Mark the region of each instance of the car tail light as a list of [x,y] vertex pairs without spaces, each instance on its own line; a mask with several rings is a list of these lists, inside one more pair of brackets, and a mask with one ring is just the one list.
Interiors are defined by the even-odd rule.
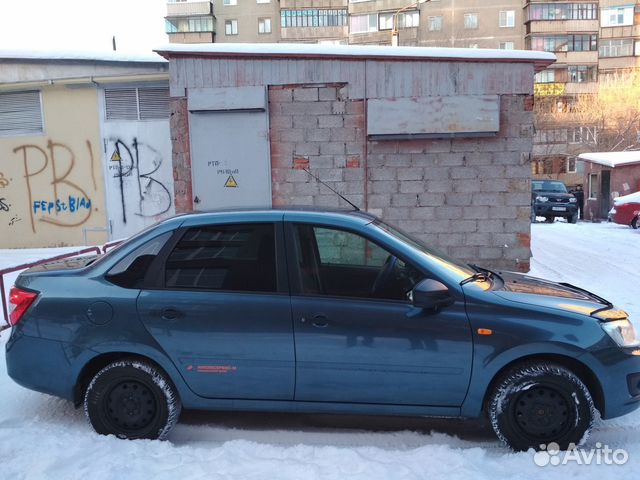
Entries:
[[15,286],[10,289],[10,296],[9,303],[10,301],[9,314],[9,322],[13,327],[18,323],[26,311],[37,297],[39,293],[23,290]]

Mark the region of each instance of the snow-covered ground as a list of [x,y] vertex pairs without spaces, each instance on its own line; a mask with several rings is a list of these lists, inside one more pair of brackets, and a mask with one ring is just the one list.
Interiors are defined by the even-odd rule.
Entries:
[[[536,467],[533,453],[512,453],[500,444],[485,425],[475,422],[407,418],[229,413],[185,412],[168,441],[123,441],[94,434],[81,412],[67,402],[21,388],[8,379],[4,359],[4,344],[9,334],[5,330],[0,337],[0,479],[100,480],[105,479],[266,479],[270,480],[345,479],[499,479],[538,479],[596,478],[603,480],[632,477],[640,466],[640,412],[597,424],[585,448],[595,448],[597,442],[629,451],[629,461],[625,466],[568,464],[563,466]],[[557,223],[533,225],[532,246],[534,254],[531,274],[559,281],[568,281],[598,293],[628,311],[640,328],[640,231],[613,224]],[[44,251],[0,250],[0,268],[46,255],[52,256],[62,252],[53,249]]]

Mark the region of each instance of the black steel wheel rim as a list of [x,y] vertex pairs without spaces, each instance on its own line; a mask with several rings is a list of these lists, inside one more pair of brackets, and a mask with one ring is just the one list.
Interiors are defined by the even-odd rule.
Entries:
[[570,396],[552,386],[538,384],[520,393],[515,399],[511,407],[513,417],[517,426],[527,437],[539,440],[555,439],[560,438],[569,432],[573,425],[575,417],[574,409],[572,407],[573,402]]
[[156,419],[158,412],[158,401],[152,389],[139,380],[131,379],[125,379],[118,382],[111,388],[105,397],[104,406],[106,419],[110,422],[116,431],[123,432],[132,433],[146,429]]

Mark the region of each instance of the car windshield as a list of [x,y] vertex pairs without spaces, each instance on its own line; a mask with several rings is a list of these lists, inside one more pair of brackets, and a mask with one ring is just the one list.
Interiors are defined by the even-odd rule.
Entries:
[[563,182],[555,181],[548,181],[533,181],[532,184],[533,191],[557,192],[558,193],[567,193],[566,187]]
[[472,276],[477,272],[468,265],[441,252],[425,245],[420,241],[410,236],[406,233],[379,220],[374,220],[373,225],[381,229],[391,235],[399,239],[422,254],[427,256],[449,272],[455,275],[458,281],[461,281]]

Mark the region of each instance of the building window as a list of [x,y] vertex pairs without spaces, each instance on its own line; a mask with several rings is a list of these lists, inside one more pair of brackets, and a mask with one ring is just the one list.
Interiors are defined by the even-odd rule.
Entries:
[[571,158],[568,158],[566,164],[566,172],[569,173],[577,173],[577,162],[575,157]]
[[157,86],[159,87],[120,88],[104,89],[105,120],[113,120],[142,120],[165,119],[169,118],[169,87]]
[[554,83],[556,80],[556,70],[554,69],[547,69],[536,74],[534,78],[535,78],[535,83]]
[[166,33],[175,33],[198,32],[213,32],[213,17],[209,16],[199,16],[195,17],[190,17],[165,19]]
[[633,39],[628,39],[613,39],[601,40],[599,52],[600,57],[612,57],[633,56]]
[[464,28],[467,29],[474,29],[478,28],[478,15],[475,13],[471,13],[467,14],[464,14]]
[[597,51],[597,34],[585,34],[583,35],[571,35],[549,36],[541,36],[531,37],[526,39],[527,49],[533,50],[553,52],[580,51]]
[[233,6],[237,5],[237,0],[223,0],[223,5],[226,6]]
[[268,34],[272,32],[271,25],[271,18],[262,18],[258,19],[258,33],[263,34]]
[[34,90],[32,91],[27,91],[0,93],[0,136],[23,135],[35,135],[44,133],[44,129],[41,102],[41,96],[39,91]]
[[630,26],[634,25],[634,6],[630,6],[606,8],[602,8],[601,23],[601,27]]
[[511,10],[507,11],[499,11],[499,27],[504,28],[511,28],[515,27],[515,11]]
[[347,25],[347,9],[307,9],[303,10],[281,10],[281,28],[300,27],[322,27],[343,26]]
[[[399,14],[397,20],[397,26],[399,29],[415,27],[419,26],[419,11],[414,11],[412,12],[407,12]],[[393,30],[394,13],[390,12],[379,14],[379,30]]]
[[499,43],[499,47],[500,49],[509,50],[513,50],[514,48],[514,42],[510,41],[506,42],[501,42]]
[[593,20],[598,18],[598,4],[594,3],[573,3],[561,4],[544,3],[540,4],[532,4],[527,7],[527,20]]
[[598,174],[590,174],[589,176],[588,189],[588,198],[591,199],[597,199],[598,197]]
[[374,14],[358,15],[352,15],[350,18],[350,33],[359,33],[374,32],[378,30],[378,14]]
[[568,82],[573,83],[578,83],[593,82],[597,81],[597,66],[591,66],[579,65],[577,66],[568,66]]
[[428,17],[428,30],[431,31],[441,31],[443,27],[443,17],[441,16],[432,16]]
[[581,127],[576,127],[570,130],[569,135],[569,140],[568,140],[570,144],[597,144],[597,128],[593,127],[579,126]]
[[379,16],[379,30],[392,30],[393,28],[393,22],[394,14],[392,13],[380,13]]
[[238,21],[234,19],[235,20],[226,20],[225,23],[225,34],[228,35],[238,35]]

